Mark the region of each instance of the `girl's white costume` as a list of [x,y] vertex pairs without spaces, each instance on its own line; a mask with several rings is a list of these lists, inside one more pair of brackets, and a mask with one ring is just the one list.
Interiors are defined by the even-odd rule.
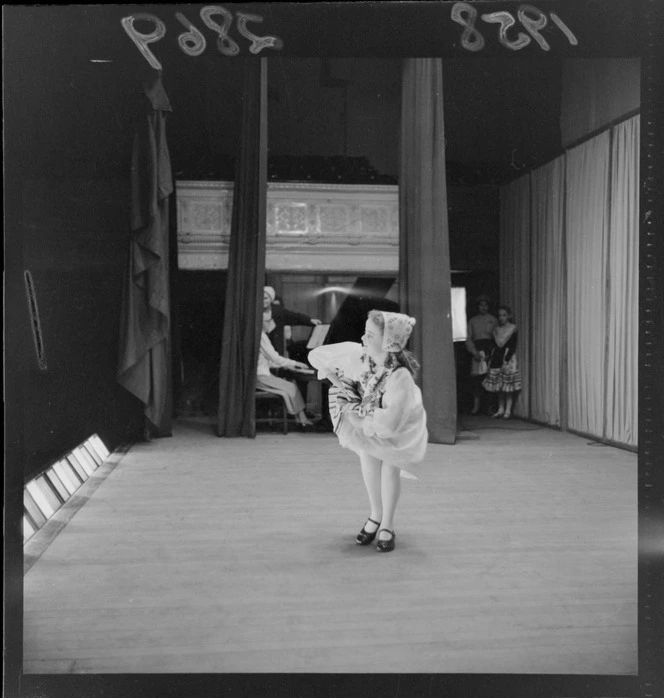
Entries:
[[[377,367],[366,354],[362,345],[352,342],[344,342],[336,344],[325,345],[312,350],[308,356],[309,361],[318,371],[318,377],[322,379],[334,372],[340,377],[346,389],[330,388],[330,414],[341,446],[354,451],[359,454],[363,451],[381,460],[386,464],[401,468],[401,476],[413,478],[413,465],[422,461],[425,455],[428,436],[426,425],[426,414],[422,402],[422,395],[409,370],[404,367],[393,368]],[[345,416],[348,411],[354,412],[362,419],[361,426],[356,426]],[[385,313],[386,317],[398,314]]]

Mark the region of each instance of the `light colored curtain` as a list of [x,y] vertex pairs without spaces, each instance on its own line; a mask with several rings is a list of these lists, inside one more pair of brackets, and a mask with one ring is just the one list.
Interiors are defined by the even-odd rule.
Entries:
[[640,104],[640,58],[591,58],[589,59],[568,59],[563,62],[561,108],[561,136],[563,148],[607,125],[611,122],[639,108]]
[[444,137],[442,60],[438,58],[414,58],[404,60],[402,83],[401,152],[399,197],[400,237],[399,285],[401,309],[417,318],[412,337],[412,348],[422,365],[420,379],[428,420],[429,440],[434,443],[454,443],[456,438],[456,377],[451,315],[451,282]]
[[563,156],[532,172],[532,248],[531,281],[532,336],[530,378],[529,387],[531,418],[550,425],[560,426],[561,351],[563,340],[563,248],[565,189],[565,160]]
[[567,286],[566,320],[567,326],[567,381],[566,390],[568,413],[568,428],[601,438],[604,432],[604,415],[606,391],[605,383],[607,283],[609,168],[610,153],[609,133],[606,132],[567,152],[566,173],[567,200],[566,213],[566,252]]
[[500,209],[500,229],[501,233],[499,258],[500,266],[500,303],[508,305],[513,311],[515,323],[518,329],[517,360],[521,373],[523,389],[514,403],[513,410],[514,415],[528,418],[530,414],[529,384],[530,358],[530,264],[531,230],[530,209],[530,175],[526,175],[501,188]]
[[611,210],[609,230],[609,278],[607,364],[605,437],[614,441],[631,445],[637,445],[638,371],[638,286],[639,150],[640,120],[637,116],[614,127],[612,134],[611,199]]

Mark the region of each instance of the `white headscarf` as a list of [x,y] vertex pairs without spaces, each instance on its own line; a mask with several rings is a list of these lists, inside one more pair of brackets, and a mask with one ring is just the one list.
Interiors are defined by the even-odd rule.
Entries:
[[397,352],[403,350],[407,343],[412,331],[413,326],[416,324],[416,319],[405,314],[381,311],[385,322],[383,333],[382,350],[390,352]]
[[[271,305],[263,310],[263,330],[268,334],[276,328],[276,324],[272,318],[272,312]],[[270,286],[264,286],[264,295],[267,294],[270,298],[270,303],[274,302],[276,295],[275,289]]]

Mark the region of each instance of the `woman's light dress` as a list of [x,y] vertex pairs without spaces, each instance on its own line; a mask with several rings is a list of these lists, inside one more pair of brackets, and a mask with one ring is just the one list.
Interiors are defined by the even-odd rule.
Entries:
[[[402,476],[414,478],[413,469],[425,456],[428,437],[425,412],[420,389],[415,383],[410,372],[404,367],[393,369],[378,367],[373,370],[361,344],[350,342],[344,342],[336,344],[325,345],[312,350],[307,357],[317,371],[320,380],[333,372],[339,376],[347,389],[345,394],[334,387],[330,389],[330,413],[340,445],[357,453],[365,452],[381,460],[386,464],[400,468]],[[350,410],[362,418],[361,426],[356,426],[345,416]]]
[[482,376],[486,374],[488,369],[487,360],[494,343],[493,338],[493,331],[497,324],[497,319],[488,313],[484,314],[478,314],[468,321],[466,346],[469,351],[485,352],[485,360],[478,360],[473,356],[471,362],[471,368],[470,375],[474,377]]
[[257,366],[256,387],[281,395],[284,399],[287,410],[290,414],[295,415],[305,409],[305,403],[297,385],[293,382],[277,377],[270,372],[270,367],[281,367],[292,368],[296,366],[296,362],[277,353],[264,330],[262,331]]

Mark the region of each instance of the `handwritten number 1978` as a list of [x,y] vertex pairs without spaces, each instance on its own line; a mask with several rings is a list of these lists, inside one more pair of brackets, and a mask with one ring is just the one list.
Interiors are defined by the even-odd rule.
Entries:
[[[550,46],[540,32],[549,22],[546,14],[532,5],[525,4],[520,6],[517,12],[518,20],[528,33],[517,32],[514,38],[508,37],[508,30],[515,25],[516,21],[512,14],[506,11],[499,11],[483,14],[479,17],[485,22],[499,24],[499,39],[500,43],[511,50],[517,51],[530,44],[533,38],[544,51],[550,51]],[[476,28],[477,11],[471,4],[464,2],[456,2],[453,6],[451,12],[451,19],[463,27],[461,42],[464,49],[475,52],[482,50],[485,45],[485,39],[481,32]],[[554,24],[558,27],[568,40],[571,45],[578,45],[578,41],[573,33],[556,13],[551,12],[550,17]]]

